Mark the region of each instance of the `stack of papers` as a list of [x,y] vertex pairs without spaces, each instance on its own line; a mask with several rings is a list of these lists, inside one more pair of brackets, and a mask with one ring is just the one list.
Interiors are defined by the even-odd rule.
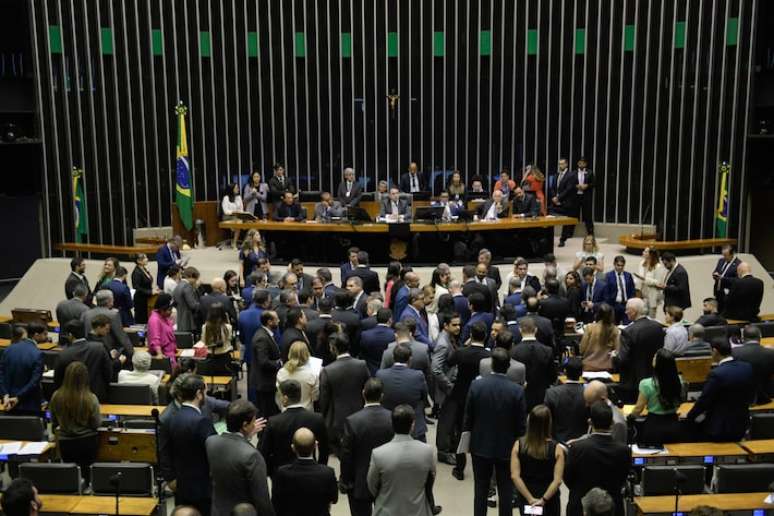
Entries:
[[664,448],[651,448],[641,447],[635,444],[632,447],[632,454],[649,455],[656,455],[666,453],[668,451]]
[[41,442],[31,442],[25,443],[16,441],[14,442],[10,442],[0,445],[0,455],[6,456],[13,455],[39,455],[45,451],[49,443],[45,441]]
[[18,454],[22,446],[22,442],[11,442],[0,445],[0,455],[14,455]]
[[610,373],[606,371],[599,372],[583,372],[583,378],[590,380],[611,380],[612,377]]
[[192,349],[185,349],[181,350],[180,355],[180,357],[194,357],[195,355],[195,350],[191,348]]

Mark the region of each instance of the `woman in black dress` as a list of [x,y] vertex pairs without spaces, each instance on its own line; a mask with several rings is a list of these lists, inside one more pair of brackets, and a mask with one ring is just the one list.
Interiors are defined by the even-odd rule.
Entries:
[[135,323],[140,324],[147,324],[149,315],[147,307],[149,298],[154,294],[154,284],[153,277],[147,269],[148,257],[144,254],[138,254],[135,259],[136,266],[132,273],[132,285],[135,291],[133,300],[134,306]]
[[562,482],[565,460],[565,451],[562,445],[551,439],[551,412],[545,405],[538,405],[533,408],[528,417],[526,435],[515,443],[511,455],[511,477],[518,492],[519,510],[524,515],[524,506],[543,506],[543,516],[560,516],[561,510],[559,488]]

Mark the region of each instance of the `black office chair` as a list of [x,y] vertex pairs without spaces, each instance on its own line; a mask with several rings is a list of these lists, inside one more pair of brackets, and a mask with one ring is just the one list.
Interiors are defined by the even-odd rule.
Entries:
[[122,426],[127,429],[153,430],[155,430],[155,421],[152,419],[127,419],[122,421]]
[[94,463],[91,467],[92,490],[95,495],[115,495],[116,487],[109,482],[111,477],[120,472],[121,476],[120,483],[120,494],[130,496],[152,496],[154,481],[153,467],[147,463]]
[[774,479],[774,464],[744,464],[734,465],[729,464],[716,466],[716,481],[715,492],[720,493],[768,492],[772,479]]
[[643,469],[641,482],[642,496],[671,495],[675,493],[675,480],[676,472],[680,472],[685,477],[685,481],[680,485],[680,490],[681,494],[702,494],[705,489],[705,471],[703,466],[697,465],[690,465],[686,466],[647,466]]
[[705,328],[705,332],[704,337],[705,341],[710,342],[716,338],[728,338],[728,326],[711,326]]
[[81,475],[79,466],[74,463],[39,463],[27,462],[19,465],[18,473],[20,477],[30,480],[41,494],[81,494]]
[[60,353],[57,351],[44,350],[42,353],[44,361],[44,364],[47,370],[53,370],[55,367]]
[[760,331],[763,338],[771,337],[774,336],[774,322],[763,322],[754,324],[754,326],[758,327]]
[[12,337],[12,325],[8,323],[0,323],[0,338],[5,339],[11,339]]
[[158,358],[153,357],[151,360],[150,370],[158,370],[163,371],[168,374],[171,374],[172,370],[171,362],[169,358],[170,357]]
[[133,405],[150,405],[153,403],[152,398],[152,394],[150,386],[145,384],[117,383],[112,383],[109,385],[107,401],[110,404]]
[[177,348],[182,349],[188,349],[193,348],[194,343],[194,339],[192,333],[188,332],[183,332],[175,331],[174,333],[176,341]]
[[233,360],[228,352],[219,355],[215,355],[197,362],[196,373],[202,376],[233,376],[239,371],[239,363]]
[[45,400],[50,401],[55,391],[55,384],[53,378],[43,378],[41,381],[41,385],[43,397]]
[[[299,202],[320,202],[321,191],[307,191],[303,190],[299,192]],[[331,194],[335,196],[335,191]]]
[[34,416],[0,416],[0,439],[13,440],[36,441],[42,441],[46,440],[46,435],[44,422],[40,417]]
[[774,413],[763,413],[761,414],[753,414],[751,418],[750,435],[750,439],[774,439]]

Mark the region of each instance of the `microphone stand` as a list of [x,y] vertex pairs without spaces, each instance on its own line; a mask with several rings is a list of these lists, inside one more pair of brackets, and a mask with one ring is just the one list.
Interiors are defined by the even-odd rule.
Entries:
[[120,487],[122,472],[118,472],[110,477],[109,481],[115,489],[115,516],[120,516],[119,508],[120,492]]
[[674,484],[675,504],[674,515],[678,514],[679,510],[678,511],[679,501],[679,497],[682,493],[682,486],[685,482],[687,480],[686,476],[675,467],[673,470],[674,472]]
[[163,513],[165,505],[164,502],[163,478],[161,464],[160,442],[159,435],[160,422],[159,418],[160,414],[158,408],[153,408],[151,414],[154,420],[154,428],[155,436],[154,440],[155,444],[156,460],[157,469],[156,474],[156,482],[159,510]]

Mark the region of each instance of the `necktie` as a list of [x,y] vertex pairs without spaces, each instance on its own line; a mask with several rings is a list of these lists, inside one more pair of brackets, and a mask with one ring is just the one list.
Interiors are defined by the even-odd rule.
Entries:
[[283,186],[284,186],[284,178],[283,176],[279,176],[280,185]]
[[617,301],[623,303],[625,300],[626,295],[622,278],[622,273],[617,273],[618,291]]
[[587,301],[592,301],[592,290],[593,284],[589,284],[587,287]]
[[412,175],[411,178],[411,191],[413,192],[418,191],[418,188],[416,175]]
[[391,204],[392,204],[392,214],[394,215],[398,215],[399,212],[397,203],[393,201]]
[[352,188],[352,183],[348,181],[347,182],[346,186],[347,190],[347,196],[349,196]]

